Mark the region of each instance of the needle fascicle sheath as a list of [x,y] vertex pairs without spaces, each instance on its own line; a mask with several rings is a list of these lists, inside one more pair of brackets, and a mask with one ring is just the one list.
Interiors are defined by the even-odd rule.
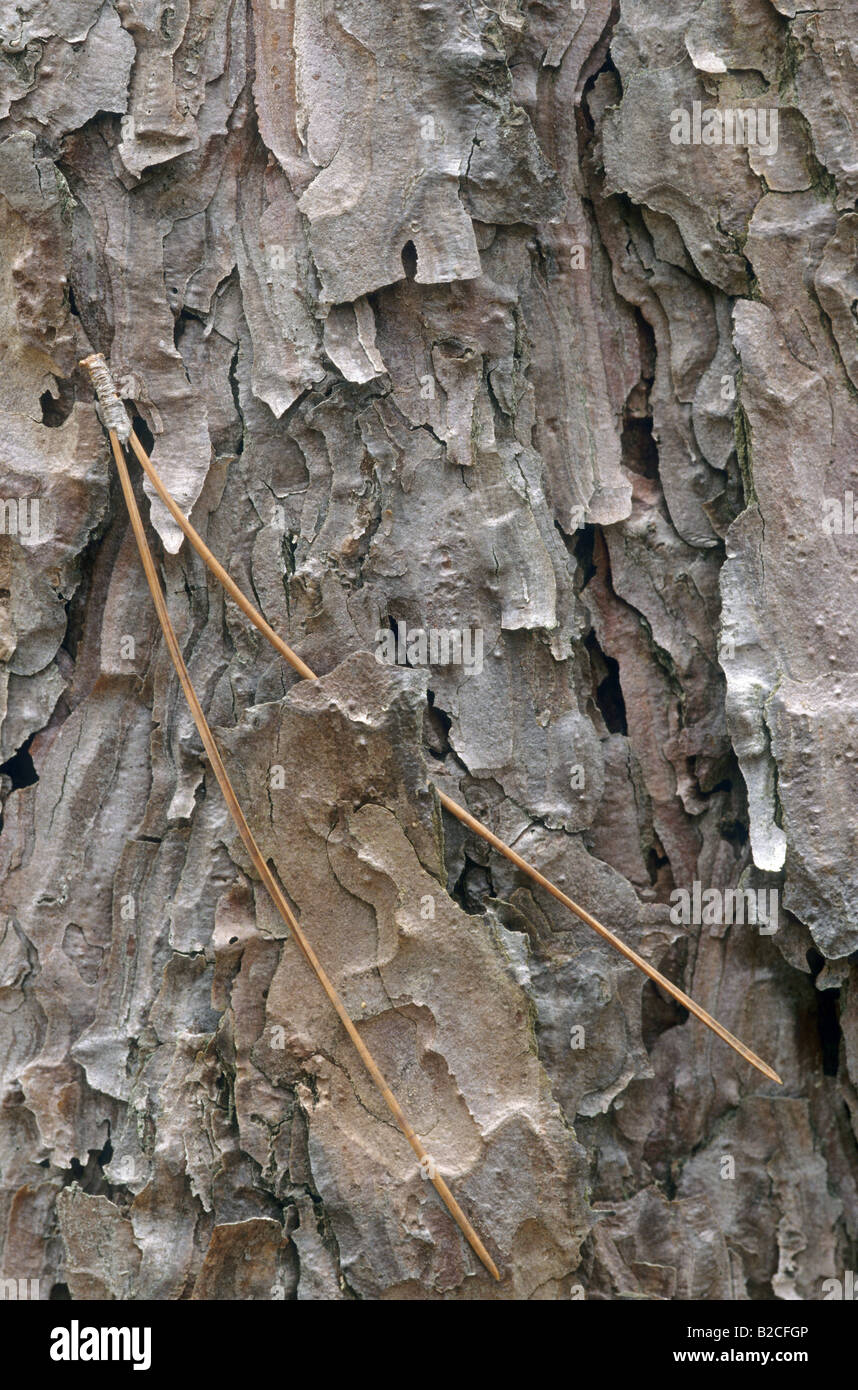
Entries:
[[[589,913],[578,905],[476,818],[436,787],[436,792],[443,807],[476,834],[482,838],[532,880],[559,901],[686,1009],[745,1060],[770,1080],[782,1085],[782,1080],[775,1071],[704,1009]],[[305,679],[317,679],[316,675],[276,633],[243,593],[211,552],[164,485],[133,429],[129,443],[154,489],[200,557],[251,622],[290,665]]]
[[93,354],[80,363],[89,371],[100,407],[102,421],[108,430],[113,430],[123,443],[127,442],[132,431],[132,424],[123,402],[119,396],[113,377],[102,354]]
[[[238,801],[186,667],[167,609],[132,487],[120,441],[115,430],[110,428],[109,437],[124,496],[148,585],[167,647],[207,755],[233,820],[255,869],[299,948],[315,974],[368,1072],[400,1129],[418,1158],[421,1169],[432,1182],[452,1217],[483,1264],[496,1280],[501,1279],[497,1267],[408,1120],[347,1011],[344,1002],[315,954],[260,850]],[[81,363],[92,371],[93,358]]]

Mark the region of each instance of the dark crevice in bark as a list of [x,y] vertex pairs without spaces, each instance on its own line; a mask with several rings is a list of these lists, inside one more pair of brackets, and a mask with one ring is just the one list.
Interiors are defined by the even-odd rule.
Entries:
[[10,758],[0,765],[0,776],[5,776],[11,779],[12,785],[11,790],[20,790],[38,783],[39,778],[31,758],[30,749],[35,735],[31,735],[21,747]]
[[589,655],[593,684],[593,697],[609,732],[627,735],[628,731],[625,702],[620,681],[618,661],[604,652],[599,644],[595,632],[591,630],[585,641],[585,646]]
[[151,431],[143,415],[135,414],[132,420],[133,428],[144,450],[151,455],[155,442],[155,437]]
[[646,866],[651,885],[656,886],[664,874],[669,874],[670,870],[669,860],[664,853],[663,848],[657,838],[653,836],[655,842],[649,846],[646,856]]
[[653,437],[653,421],[650,415],[636,418],[630,417],[627,413],[622,432],[622,448],[624,465],[647,479],[654,480],[658,477],[658,450]]
[[555,526],[576,562],[575,588],[578,593],[582,592],[596,573],[596,567],[594,562],[595,540],[595,527],[587,523],[572,537],[566,535],[559,523],[555,521]]
[[440,760],[446,758],[451,751],[449,733],[452,726],[452,721],[448,714],[435,704],[435,695],[433,689],[427,689],[427,708],[424,716],[423,733],[424,743],[432,755]]
[[[669,1029],[686,1024],[690,1016],[689,1011],[676,1001],[652,980],[646,980],[642,991],[641,1036],[647,1051],[651,1052],[658,1038]],[[659,963],[659,969],[671,981],[683,981],[688,959],[688,942],[685,937],[674,942]]]
[[50,390],[45,390],[40,399],[42,423],[49,428],[61,428],[65,423],[74,408],[75,400],[75,392],[73,384],[70,380],[62,379],[57,382],[57,392],[55,396]]
[[815,985],[826,964],[824,956],[814,948],[805,953],[815,987],[814,999],[816,1028],[819,1041],[823,1076],[834,1077],[838,1076],[842,1035],[839,1017],[840,988],[835,987],[820,989]]
[[407,280],[414,282],[417,271],[418,265],[418,256],[413,241],[410,240],[405,243],[401,253],[401,258],[404,272]]
[[487,912],[489,900],[496,896],[490,869],[487,865],[478,863],[465,853],[463,867],[458,878],[450,890],[450,895],[468,915],[483,915]]

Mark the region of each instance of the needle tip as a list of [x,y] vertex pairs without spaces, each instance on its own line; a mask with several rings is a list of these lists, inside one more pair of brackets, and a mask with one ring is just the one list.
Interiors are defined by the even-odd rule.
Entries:
[[759,1058],[754,1058],[753,1063],[758,1070],[768,1078],[781,1086],[785,1084],[776,1072]]

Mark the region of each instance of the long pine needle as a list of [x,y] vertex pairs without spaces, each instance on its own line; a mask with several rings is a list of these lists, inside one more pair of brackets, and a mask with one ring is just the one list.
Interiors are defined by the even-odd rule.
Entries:
[[367,1070],[399,1127],[415,1153],[422,1171],[433,1184],[462,1233],[483,1264],[496,1280],[501,1279],[496,1265],[411,1125],[351,1018],[342,999],[314,952],[260,850],[238,801],[190,677],[166,605],[116,429],[110,428],[108,433],[127,508],[153,602],[169,653],[206,752],[232,818],[256,871],[299,948],[315,974]]
[[[435,791],[445,809],[504,856],[533,881],[560,902],[714,1033],[767,1078],[782,1086],[782,1080],[772,1068],[721,1024],[707,1011],[589,913],[577,904],[469,812],[436,787]],[[242,592],[206,545],[164,485],[135,432],[131,430],[129,443],[156,492],[200,557],[251,622],[288,663],[305,679],[318,679],[304,661],[277,635],[264,618]]]
[[[256,870],[290,932],[314,972],[392,1115],[467,1241],[495,1279],[501,1278],[488,1252],[413,1129],[347,1011],[341,997],[319,961],[261,853],[237,799],[189,675],[168,613],[133,490],[117,428],[121,403],[101,354],[94,354],[81,363],[89,370],[102,406],[117,469],[146,578],[166,644],[205,749],[231,815]],[[783,1085],[777,1073],[695,1001],[554,884],[464,808],[436,787],[435,792],[444,808],[574,914],[768,1079]],[[133,429],[121,429],[158,496],[199,556],[239,608],[278,653],[304,679],[317,680],[316,673],[282,640],[218,561],[168,491]]]

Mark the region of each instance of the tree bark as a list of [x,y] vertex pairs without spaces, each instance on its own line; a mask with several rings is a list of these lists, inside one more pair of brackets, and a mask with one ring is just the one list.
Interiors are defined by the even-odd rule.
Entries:
[[[858,882],[856,878],[856,560],[858,84],[848,54],[856,0],[814,13],[788,0],[620,0],[436,0],[65,0],[0,6],[0,612],[2,789],[0,975],[2,1277],[39,1280],[39,1296],[131,1299],[816,1299],[858,1259]],[[503,1272],[496,1285],[463,1240],[385,1109],[314,977],[266,897],[228,816],[164,648],[81,357],[103,351],[165,483],[237,582],[320,678],[301,682],[249,625],[135,476],[187,664],[257,839],[403,1107]],[[777,1068],[784,1088],[765,1081],[583,925],[441,810],[433,786],[451,794]],[[727,889],[752,890],[763,920],[729,923]]]

